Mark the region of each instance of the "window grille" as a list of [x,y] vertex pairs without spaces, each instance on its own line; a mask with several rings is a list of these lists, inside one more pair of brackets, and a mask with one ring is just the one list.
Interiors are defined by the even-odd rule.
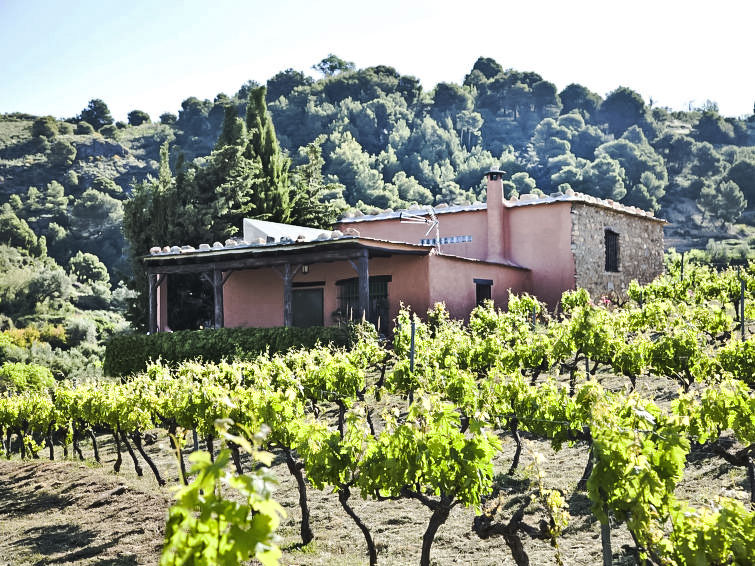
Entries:
[[605,229],[605,271],[610,272],[618,272],[620,265],[619,258],[620,260],[619,234],[609,229]]
[[[391,276],[374,276],[369,278],[369,319],[382,333],[388,330],[389,321],[388,284],[391,280]],[[359,316],[359,299],[358,278],[351,278],[336,282],[339,289],[338,297],[339,315],[344,320],[357,320]]]

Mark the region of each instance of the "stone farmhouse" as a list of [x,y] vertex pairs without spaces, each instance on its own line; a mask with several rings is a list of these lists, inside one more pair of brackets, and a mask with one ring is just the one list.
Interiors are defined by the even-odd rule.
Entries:
[[340,219],[333,231],[322,230],[244,219],[243,240],[231,240],[211,245],[153,248],[144,260],[149,279],[150,331],[169,330],[167,290],[171,277],[200,272],[213,288],[213,327],[337,325],[345,320],[367,318],[385,332],[403,303],[421,314],[436,302],[444,302],[453,317],[464,319],[478,303],[488,298],[505,307],[509,292],[529,292],[555,308],[563,291],[583,287],[594,296],[623,293],[632,279],[647,283],[663,271],[663,221],[640,209],[570,191],[542,197],[526,194],[517,199],[504,200],[502,171],[487,172],[487,202],[461,206],[438,206]]

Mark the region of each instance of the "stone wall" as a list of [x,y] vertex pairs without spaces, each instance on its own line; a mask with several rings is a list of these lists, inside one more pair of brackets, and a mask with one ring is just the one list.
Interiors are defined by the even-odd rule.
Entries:
[[[584,203],[574,202],[571,209],[572,224],[571,247],[575,262],[576,285],[587,289],[594,298],[604,295],[623,295],[632,279],[636,279],[641,283],[647,283],[663,272],[663,223],[656,219],[646,218]],[[619,263],[617,272],[606,272],[605,232],[606,228],[618,234],[619,250]]]

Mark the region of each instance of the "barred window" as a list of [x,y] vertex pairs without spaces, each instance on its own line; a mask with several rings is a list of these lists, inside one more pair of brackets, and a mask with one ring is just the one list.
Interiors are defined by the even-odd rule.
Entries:
[[605,229],[605,271],[610,272],[618,272],[620,265],[619,259],[620,257],[619,238],[619,234],[610,229]]
[[[380,332],[387,333],[390,321],[389,316],[388,285],[392,278],[391,276],[369,276],[369,321],[373,323]],[[341,319],[350,321],[358,319],[359,303],[358,278],[351,278],[335,282],[339,289],[338,298],[338,313]]]

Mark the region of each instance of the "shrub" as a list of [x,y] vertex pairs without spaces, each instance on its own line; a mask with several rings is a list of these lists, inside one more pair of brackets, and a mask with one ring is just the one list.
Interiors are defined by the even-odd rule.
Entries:
[[69,135],[74,133],[74,129],[73,125],[67,122],[62,122],[58,124],[59,132],[59,133],[65,135]]
[[66,167],[72,165],[77,155],[77,150],[72,144],[64,140],[57,140],[52,145],[47,158],[51,165],[56,166],[62,166]]
[[4,333],[0,333],[0,362],[5,362],[8,358],[8,350],[12,347],[16,347],[11,338],[8,334],[3,332]]
[[81,317],[75,317],[68,320],[65,331],[69,345],[73,347],[78,346],[83,343],[92,342],[96,342],[97,334],[97,330],[95,322],[89,318]]
[[75,300],[76,306],[83,310],[104,310],[110,307],[111,294],[108,286],[101,283],[94,283],[92,284],[86,284],[79,286]]
[[73,188],[79,186],[79,176],[74,170],[70,170],[65,173],[64,179],[64,183],[67,188]]
[[50,370],[45,367],[34,364],[10,363],[5,362],[0,368],[0,392],[8,392],[17,393],[28,390],[39,390],[52,388],[56,383]]
[[177,120],[177,116],[176,115],[172,113],[167,112],[162,114],[161,114],[159,118],[161,123],[164,124],[168,125],[172,125],[176,124]]
[[53,138],[58,134],[59,128],[56,120],[51,116],[44,116],[39,118],[38,118],[33,122],[31,130],[33,136],[38,137]]
[[67,346],[67,338],[65,328],[61,325],[53,325],[48,323],[39,330],[39,336],[41,340],[48,343],[55,348],[61,348]]
[[75,277],[77,281],[84,284],[99,283],[109,284],[110,278],[106,267],[95,254],[85,253],[79,250],[69,261],[69,272],[70,276]]
[[99,131],[104,137],[109,138],[114,138],[117,131],[117,127],[113,124],[109,124],[102,127]]
[[76,127],[76,134],[83,135],[91,134],[95,131],[92,125],[85,121],[80,121]]
[[128,123],[133,126],[138,126],[144,123],[150,123],[150,117],[148,113],[144,111],[140,110],[134,110],[128,113]]
[[5,314],[0,313],[0,331],[2,331],[14,328],[15,326],[12,318]]
[[16,328],[5,331],[3,334],[9,338],[14,345],[23,348],[29,348],[32,344],[41,340],[41,333],[39,329],[34,326],[30,326],[25,328]]
[[226,328],[214,330],[191,330],[149,335],[127,334],[114,336],[107,343],[103,367],[104,375],[121,376],[145,370],[149,361],[160,358],[169,365],[191,359],[200,358],[208,362],[218,362],[223,359],[246,358],[268,351],[272,353],[281,352],[296,347],[312,347],[319,343],[331,343],[337,346],[346,346],[352,342],[352,331],[346,327],[325,327],[293,328],[278,327],[274,328]]

